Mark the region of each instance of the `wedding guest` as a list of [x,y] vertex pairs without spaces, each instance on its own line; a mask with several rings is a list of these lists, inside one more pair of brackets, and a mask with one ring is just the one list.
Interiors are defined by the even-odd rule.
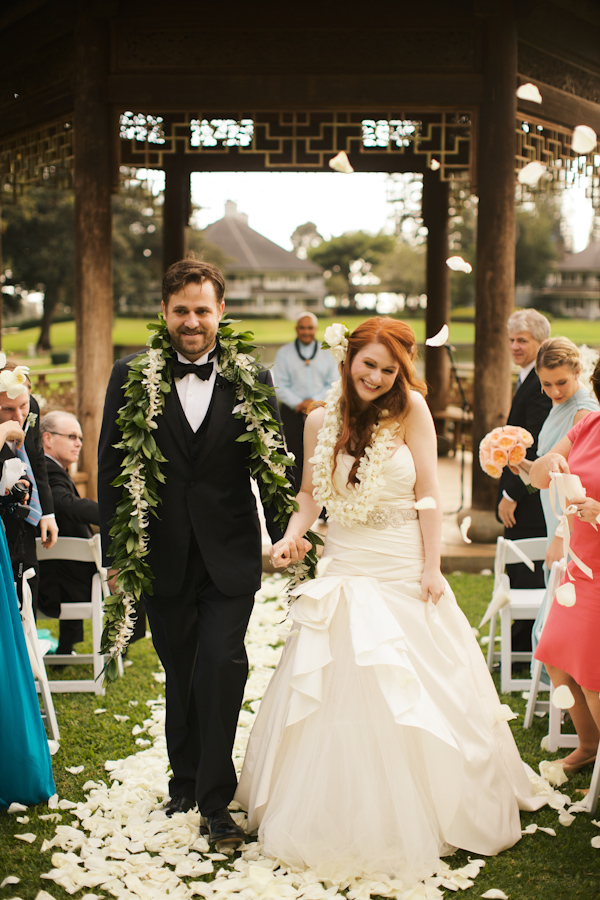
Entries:
[[439,870],[441,858],[457,847],[491,856],[521,840],[519,808],[538,809],[545,801],[535,794],[517,750],[479,646],[440,569],[441,515],[437,477],[437,445],[434,425],[415,371],[416,339],[408,324],[376,317],[361,324],[346,338],[343,326],[332,326],[324,334],[342,366],[341,383],[324,408],[312,410],[307,420],[305,466],[297,504],[283,539],[274,545],[271,559],[280,569],[305,556],[305,534],[324,503],[330,515],[322,575],[295,588],[289,616],[292,625],[277,668],[263,698],[249,742],[236,799],[248,811],[249,830],[257,828],[263,852],[284,864],[347,884],[352,877],[392,876],[402,881],[402,895],[412,895],[413,882]]
[[[579,738],[579,746],[560,762],[567,775],[595,762],[600,736],[600,655],[598,651],[598,635],[600,631],[600,536],[596,527],[600,513],[600,468],[598,464],[598,449],[600,445],[600,412],[594,411],[583,418],[546,454],[533,464],[530,473],[531,482],[542,490],[549,487],[552,472],[573,473],[579,477],[587,495],[568,499],[578,509],[572,520],[571,547],[573,551],[563,583],[569,582],[574,590],[575,604],[567,606],[555,601],[552,605],[534,656],[544,663],[555,688],[563,685],[569,688],[574,701],[569,712]],[[591,381],[596,398],[600,400],[600,360],[596,365]],[[591,570],[591,578],[577,563],[575,557]]]
[[294,476],[297,484],[300,480],[303,468],[303,433],[307,414],[312,403],[324,400],[333,382],[339,378],[339,372],[331,355],[320,348],[317,338],[318,318],[311,312],[303,312],[298,315],[296,323],[296,339],[280,348],[277,353],[273,371],[273,376],[282,419],[284,433],[288,450],[295,456]]
[[33,568],[37,574],[28,581],[31,589],[34,614],[37,608],[39,574],[35,538],[40,533],[44,544],[48,548],[54,544],[58,535],[51,492],[48,481],[45,459],[39,432],[39,407],[35,398],[31,396],[31,384],[28,367],[6,361],[4,354],[0,354],[0,424],[13,421],[25,432],[25,439],[22,445],[8,439],[0,450],[0,463],[17,458],[23,462],[30,488],[26,501],[29,508],[25,518],[18,504],[3,502],[0,506],[0,515],[4,524],[18,595],[21,596],[22,577],[25,570]]
[[[519,309],[509,317],[507,327],[510,350],[514,362],[520,369],[507,423],[524,427],[530,432],[534,440],[527,452],[527,459],[536,459],[538,434],[551,409],[551,400],[542,390],[535,368],[536,355],[542,342],[550,337],[550,323],[545,317],[534,309]],[[497,516],[504,526],[504,536],[509,539],[517,539],[546,536],[546,527],[539,494],[531,491],[518,476],[505,467],[500,479],[497,506]],[[531,572],[523,563],[506,566],[511,584],[514,588],[544,587],[542,563],[536,563],[535,571]],[[516,620],[512,627],[512,646],[514,651],[527,651],[531,649],[531,638],[532,620]]]
[[[75,416],[67,412],[55,411],[43,416],[40,426],[48,474],[60,536],[86,538],[92,537],[91,525],[99,525],[98,503],[93,500],[81,497],[69,472],[69,467],[78,461],[83,439],[81,427]],[[89,602],[92,579],[97,570],[94,563],[68,560],[49,560],[40,563],[40,581],[39,604],[40,610],[50,617],[59,618],[62,603],[75,602]],[[59,622],[59,643],[56,654],[71,654],[75,644],[83,640],[83,621],[66,619]]]

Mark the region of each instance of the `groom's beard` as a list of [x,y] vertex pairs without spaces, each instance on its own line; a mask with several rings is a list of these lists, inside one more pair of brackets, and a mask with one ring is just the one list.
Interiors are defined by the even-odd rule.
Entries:
[[207,352],[214,346],[216,337],[216,332],[212,332],[198,331],[190,332],[184,329],[180,329],[174,332],[169,332],[169,334],[173,348],[191,361],[197,360]]

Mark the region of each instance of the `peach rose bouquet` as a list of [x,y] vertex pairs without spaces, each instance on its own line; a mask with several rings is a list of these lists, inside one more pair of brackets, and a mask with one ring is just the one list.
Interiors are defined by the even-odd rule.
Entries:
[[525,458],[527,450],[534,442],[533,436],[525,429],[519,426],[507,425],[495,428],[482,439],[479,448],[479,461],[484,472],[494,478],[499,478],[504,467],[508,465],[512,468],[518,468]]

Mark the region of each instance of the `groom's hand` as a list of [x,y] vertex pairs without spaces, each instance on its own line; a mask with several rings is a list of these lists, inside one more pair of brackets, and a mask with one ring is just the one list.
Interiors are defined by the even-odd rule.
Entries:
[[304,538],[298,535],[291,535],[282,539],[272,546],[270,553],[271,561],[275,568],[284,568],[297,562],[302,560],[311,546],[310,542]]

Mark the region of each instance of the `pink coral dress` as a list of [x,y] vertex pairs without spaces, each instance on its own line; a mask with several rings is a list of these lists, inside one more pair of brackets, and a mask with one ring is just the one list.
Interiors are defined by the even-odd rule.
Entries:
[[[535,658],[560,669],[571,675],[580,686],[595,691],[600,691],[600,654],[598,650],[598,637],[600,633],[600,531],[596,531],[591,524],[581,521],[575,516],[571,538],[571,546],[576,556],[592,569],[592,580],[570,560],[568,568],[574,579],[576,601],[574,606],[568,607],[554,602],[535,653]],[[592,412],[569,431],[567,436],[573,445],[568,460],[570,471],[579,476],[588,496],[600,501],[600,412]]]

